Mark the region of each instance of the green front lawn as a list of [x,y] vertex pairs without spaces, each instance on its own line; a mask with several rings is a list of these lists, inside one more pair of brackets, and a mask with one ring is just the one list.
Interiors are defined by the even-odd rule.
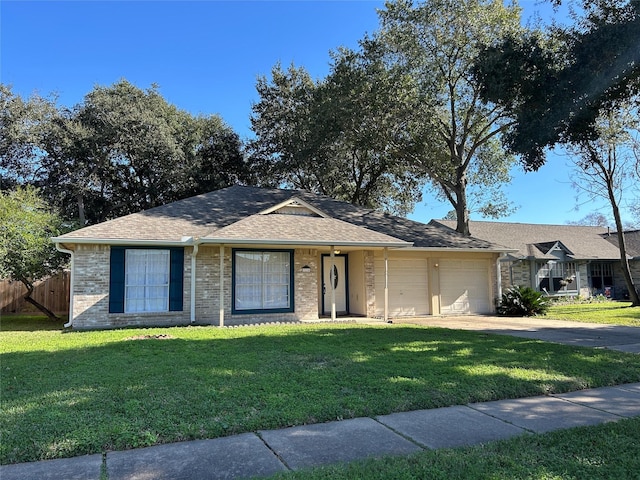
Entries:
[[633,326],[640,326],[640,307],[630,307],[631,303],[627,302],[605,301],[606,302],[584,303],[552,304],[546,316],[547,318],[565,320],[584,322]]
[[473,447],[428,451],[404,457],[390,457],[356,462],[346,465],[337,465],[275,475],[272,480],[347,480],[356,479],[379,480],[393,479],[466,480],[597,480],[638,480],[640,472],[640,417],[591,427],[584,427],[548,433],[543,435],[527,435],[508,440]]
[[198,438],[210,438],[251,431],[401,411],[543,394],[640,381],[640,356],[605,350],[580,349],[519,338],[404,325],[323,324],[230,328],[202,327],[139,329],[64,333],[54,330],[23,331],[18,325],[21,321],[3,318],[0,336],[1,370],[0,463],[10,463],[102,452]]

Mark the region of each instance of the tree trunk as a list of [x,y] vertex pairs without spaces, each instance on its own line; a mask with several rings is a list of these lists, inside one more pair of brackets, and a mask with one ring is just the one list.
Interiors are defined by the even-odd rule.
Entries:
[[640,306],[640,297],[634,283],[631,273],[626,251],[626,244],[624,234],[624,230],[619,209],[613,188],[612,180],[610,176],[606,176],[608,194],[616,226],[622,271],[632,304],[632,306]]
[[640,306],[640,296],[635,286],[633,278],[631,274],[628,259],[627,260],[626,245],[622,223],[620,219],[620,214],[617,205],[612,203],[617,232],[618,243],[621,259],[621,266],[626,285],[629,292],[629,297],[632,303],[632,306]]
[[455,191],[456,199],[457,201],[455,205],[457,221],[457,225],[456,230],[460,233],[466,236],[470,236],[468,202],[467,203],[466,188],[467,184],[466,173],[462,167],[458,167],[457,181]]
[[84,199],[82,193],[79,193],[77,196],[79,219],[80,228],[84,227],[86,224],[85,207],[84,203]]
[[34,306],[43,313],[51,320],[60,320],[54,313],[45,306],[41,304],[31,297],[34,290],[34,286],[29,282],[22,280],[21,281],[27,289],[27,294],[23,296],[24,300]]

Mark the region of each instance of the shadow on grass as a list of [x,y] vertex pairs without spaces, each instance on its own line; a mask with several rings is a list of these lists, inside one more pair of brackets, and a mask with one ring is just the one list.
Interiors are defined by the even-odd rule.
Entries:
[[[399,327],[387,328],[284,328],[279,335],[261,328],[219,335],[220,330],[195,330],[202,338],[182,338],[189,331],[171,330],[172,339],[122,334],[96,346],[75,343],[73,348],[3,354],[0,463],[9,463],[84,454],[200,438],[212,438],[244,432],[395,412],[575,390],[586,387],[640,381],[640,359],[636,356],[555,345],[529,340],[432,328]],[[81,341],[84,333],[66,337]]]
[[0,332],[19,331],[31,332],[40,331],[62,331],[64,327],[63,326],[67,321],[67,315],[59,315],[60,319],[58,320],[49,320],[47,317],[43,316],[16,314],[2,314],[0,317]]

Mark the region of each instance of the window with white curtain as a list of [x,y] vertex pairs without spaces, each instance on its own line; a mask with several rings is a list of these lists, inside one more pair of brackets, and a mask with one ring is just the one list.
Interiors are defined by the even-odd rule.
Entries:
[[291,251],[248,251],[236,250],[234,254],[234,311],[272,310],[291,311],[293,307],[291,296],[292,289],[291,284],[292,279],[291,268]]
[[125,313],[150,312],[165,312],[169,310],[170,250],[148,249],[127,249],[125,263]]

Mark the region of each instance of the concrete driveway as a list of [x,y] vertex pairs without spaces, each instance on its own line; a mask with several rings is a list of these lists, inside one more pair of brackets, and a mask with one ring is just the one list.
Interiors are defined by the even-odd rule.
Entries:
[[393,323],[405,323],[464,330],[470,330],[528,338],[576,346],[583,346],[616,350],[631,353],[640,353],[640,327],[634,327],[598,324],[553,320],[536,317],[523,318],[487,316],[460,316],[458,317],[425,317],[418,319],[394,319]]

